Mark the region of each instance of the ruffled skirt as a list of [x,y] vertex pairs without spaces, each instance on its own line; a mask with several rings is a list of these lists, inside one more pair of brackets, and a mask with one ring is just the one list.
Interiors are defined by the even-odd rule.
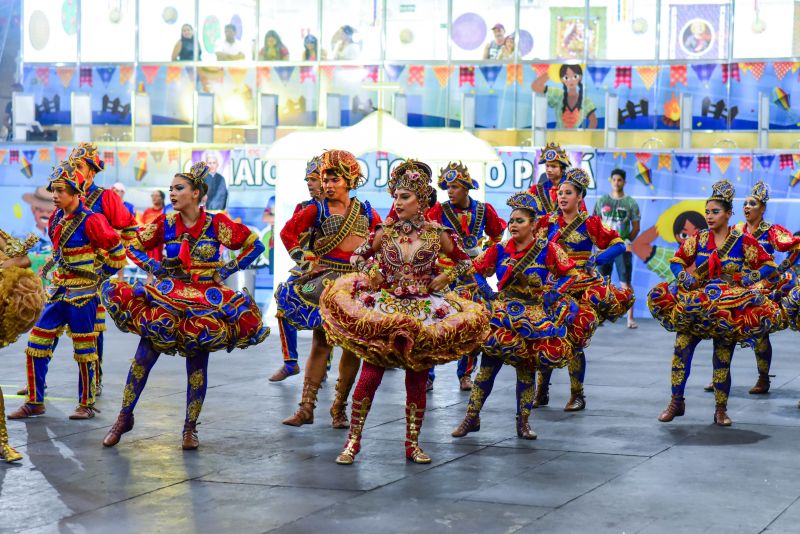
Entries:
[[565,297],[549,308],[545,308],[542,302],[503,296],[502,292],[491,304],[490,334],[482,348],[485,355],[500,359],[505,363],[513,366],[526,365],[535,367],[541,364],[553,367],[564,367],[575,352],[569,336],[571,326],[580,312],[578,304],[570,297]]
[[45,301],[45,293],[40,279],[33,271],[14,266],[0,269],[0,348],[4,347],[15,342],[20,335],[30,330],[34,325],[42,312]]
[[596,273],[590,274],[581,271],[578,280],[571,286],[569,291],[579,302],[583,306],[590,306],[593,310],[599,323],[606,321],[615,321],[626,314],[633,304],[635,299],[632,290],[628,288],[619,288],[606,279]]
[[785,328],[786,316],[779,303],[768,298],[766,291],[749,289],[717,281],[711,281],[701,288],[690,290],[683,290],[675,283],[662,282],[654,287],[648,294],[648,305],[653,316],[668,330],[693,335],[703,339],[720,338],[748,345],[752,344],[759,338],[771,332]]
[[187,283],[179,280],[163,279],[152,285],[144,285],[138,282],[133,286],[125,282],[109,281],[104,285],[102,295],[107,311],[121,331],[133,332],[150,341],[156,351],[171,354],[179,353],[183,356],[191,356],[200,351],[216,352],[223,349],[230,352],[235,348],[243,348],[261,343],[270,333],[269,328],[263,324],[260,309],[248,293],[241,293],[215,283]]
[[320,301],[320,310],[324,328],[330,343],[351,351],[365,361],[384,368],[401,368],[419,371],[457,359],[478,349],[489,334],[488,319],[485,307],[449,292],[443,295],[411,296],[398,296],[386,290],[370,290],[367,285],[367,277],[360,273],[352,273],[340,277],[327,286]]
[[344,274],[340,271],[328,270],[323,270],[316,272],[308,273],[298,276],[292,276],[285,282],[278,285],[275,289],[274,295],[277,303],[279,317],[283,317],[298,330],[314,330],[322,327],[322,319],[320,315],[320,298],[325,287],[326,281],[332,281]]

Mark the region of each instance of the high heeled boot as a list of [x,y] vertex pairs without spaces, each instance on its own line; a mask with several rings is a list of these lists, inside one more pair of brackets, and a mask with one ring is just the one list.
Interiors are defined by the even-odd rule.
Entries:
[[405,444],[406,458],[414,463],[423,464],[431,463],[431,459],[419,446],[419,435],[424,417],[424,409],[420,410],[415,403],[408,403],[406,406],[406,439]]
[[2,389],[0,389],[0,458],[9,463],[21,460],[23,456],[11,446],[8,441],[8,435],[6,426],[5,409]]
[[353,463],[356,455],[360,450],[360,445],[362,433],[366,418],[371,406],[371,399],[366,397],[360,401],[353,400],[349,435],[343,451],[336,457],[336,463],[342,465],[349,465]]
[[320,383],[314,383],[309,379],[305,377],[302,395],[298,410],[291,416],[281,422],[286,425],[299,427],[305,424],[313,424],[314,417],[314,409],[316,405],[317,393],[320,387]]

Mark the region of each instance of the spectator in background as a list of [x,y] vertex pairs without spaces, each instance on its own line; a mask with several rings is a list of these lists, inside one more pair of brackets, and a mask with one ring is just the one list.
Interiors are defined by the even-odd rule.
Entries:
[[226,24],[224,30],[225,38],[215,47],[217,60],[222,61],[232,61],[245,59],[245,55],[242,50],[241,44],[236,38],[236,27],[231,24]]
[[208,191],[204,201],[205,209],[211,211],[222,211],[226,209],[228,194],[225,179],[222,175],[217,172],[219,167],[220,157],[218,153],[214,152],[209,152],[205,158],[209,171],[205,178],[205,182],[208,186]]
[[120,182],[113,183],[112,189],[122,200],[125,207],[132,215],[136,216],[134,204],[124,201],[124,198],[126,191],[125,185]]
[[289,54],[288,50],[283,43],[278,33],[272,29],[266,32],[264,39],[264,45],[259,54],[259,59],[264,61],[289,60]]
[[502,47],[497,55],[496,59],[500,61],[509,61],[513,60],[514,56],[515,48],[514,35],[512,34],[505,37],[504,43]]
[[304,43],[303,60],[308,61],[314,61],[318,60],[318,41],[316,37],[310,34],[307,34],[304,39]]
[[172,52],[171,61],[193,61],[196,49],[197,60],[201,60],[201,53],[194,35],[193,27],[189,24],[183,24],[181,31],[181,38],[175,45]]
[[332,39],[331,43],[333,51],[333,59],[338,60],[347,60],[356,59],[360,54],[360,46],[354,41],[353,36],[355,32],[354,28],[348,25],[344,25],[336,31]]
[[483,59],[498,59],[498,56],[503,48],[505,43],[505,29],[503,25],[497,22],[492,28],[494,39],[486,45],[483,56]]
[[[632,266],[631,242],[638,235],[640,228],[640,211],[636,200],[625,194],[624,189],[626,178],[626,172],[621,169],[614,169],[611,174],[611,193],[603,195],[594,206],[594,214],[600,216],[605,225],[617,231],[626,245],[626,250],[615,259],[613,263],[598,266],[598,270],[605,276],[610,276],[614,265],[617,269],[617,273],[621,284],[624,288],[631,288]],[[627,324],[628,328],[633,329],[638,327],[633,317],[633,307],[628,310]]]
[[[165,193],[160,190],[156,190],[151,193],[151,207],[146,208],[142,214],[140,224],[145,225],[153,223],[159,216],[166,213],[165,198]],[[157,261],[163,260],[163,246],[157,247],[147,251],[147,255]],[[146,284],[152,283],[154,276],[150,273],[148,273]]]

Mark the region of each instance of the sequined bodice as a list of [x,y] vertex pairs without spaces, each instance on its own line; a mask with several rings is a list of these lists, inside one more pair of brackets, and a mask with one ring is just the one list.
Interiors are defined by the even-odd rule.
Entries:
[[381,244],[380,265],[384,278],[389,285],[406,285],[412,283],[426,284],[434,277],[434,270],[441,246],[438,230],[424,225],[419,232],[413,231],[411,236],[400,231],[392,224],[384,227],[384,232]]

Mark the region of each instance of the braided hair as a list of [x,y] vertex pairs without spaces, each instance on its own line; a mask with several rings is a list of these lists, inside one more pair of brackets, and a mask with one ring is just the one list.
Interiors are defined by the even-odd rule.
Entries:
[[[582,80],[583,76],[583,72],[580,65],[566,64],[562,64],[559,70],[559,79],[563,79],[569,69],[581,77],[581,80],[578,85],[578,99],[574,109],[582,109],[583,88],[583,84]],[[562,80],[563,90],[562,114],[567,111],[568,105],[568,89],[565,83]]]

